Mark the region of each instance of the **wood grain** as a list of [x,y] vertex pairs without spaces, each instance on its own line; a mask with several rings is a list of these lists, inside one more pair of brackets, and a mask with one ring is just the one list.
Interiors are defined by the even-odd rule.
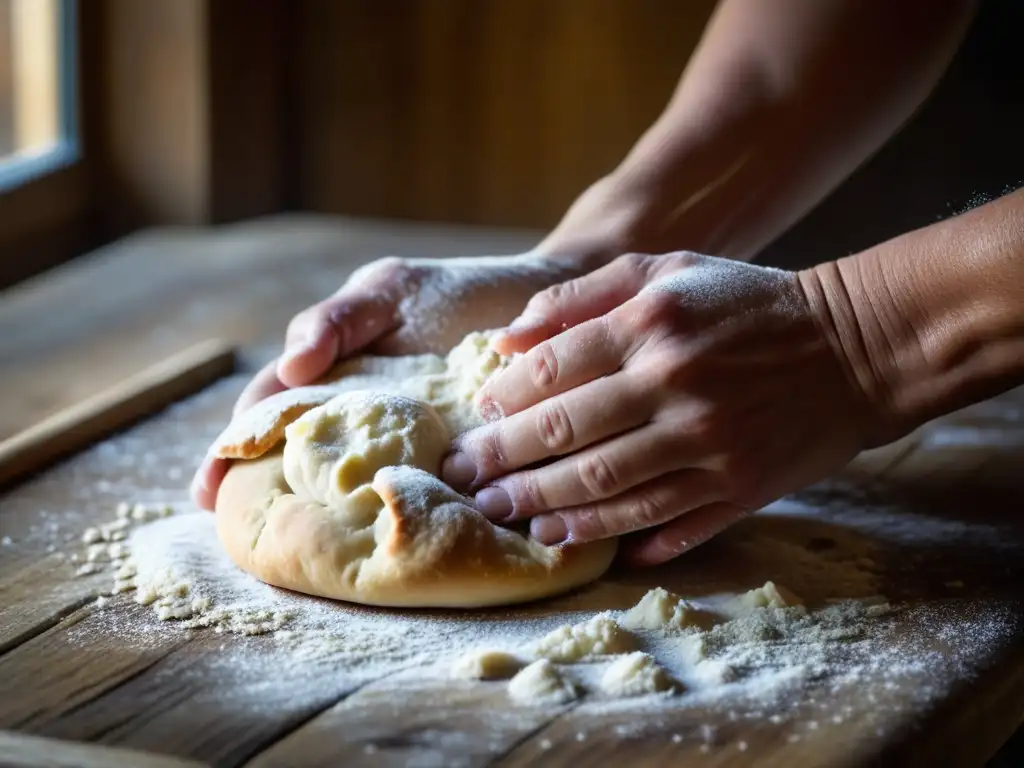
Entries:
[[[410,666],[346,680],[336,658],[305,659],[271,637],[248,638],[169,626],[122,594],[101,610],[93,601],[110,587],[109,572],[76,579],[66,553],[81,550],[81,531],[109,519],[126,489],[183,505],[191,454],[174,454],[177,474],[145,472],[144,462],[115,467],[106,460],[173,446],[182,434],[215,434],[245,377],[240,374],[185,408],[139,424],[115,439],[119,449],[85,453],[0,496],[0,527],[9,541],[0,551],[0,726],[35,736],[96,742],[94,749],[129,748],[217,765],[467,765],[686,764],[733,766],[916,764],[980,765],[1021,719],[1023,647],[1012,637],[987,656],[972,657],[961,679],[925,706],[914,695],[930,683],[924,670],[917,686],[887,688],[884,674],[841,687],[808,689],[818,702],[793,702],[784,719],[773,723],[762,712],[684,704],[640,718],[588,699],[566,710],[515,707],[501,685],[449,681],[435,671]],[[419,227],[403,228],[289,217],[213,233],[173,232],[134,238],[89,261],[3,297],[0,320],[24,334],[0,334],[0,384],[6,395],[0,415],[8,423],[139,367],[138,359],[210,334],[248,342],[252,363],[272,354],[284,324],[294,309],[321,296],[368,255],[417,250],[428,255],[489,252],[530,241],[528,235]],[[610,575],[599,589],[606,608],[624,608],[655,583],[694,596],[777,578],[783,583],[800,577],[800,568],[784,560],[754,557],[742,545],[753,539],[808,540],[843,535],[874,543],[872,527],[855,528],[842,511],[943,520],[998,530],[999,547],[963,536],[935,542],[876,543],[885,593],[967,620],[995,601],[1024,627],[1018,584],[1024,582],[1024,531],[1019,524],[1020,464],[1024,457],[1024,392],[1014,392],[927,426],[901,443],[861,457],[846,473],[799,496],[816,515],[754,516],[670,568]],[[84,765],[94,754],[130,765],[135,752],[67,753],[59,741],[53,758]],[[805,573],[795,590],[815,599],[830,596]],[[896,620],[894,643],[916,635],[913,621]],[[120,301],[105,301],[103,287],[118,284]]]
[[[527,231],[456,228],[433,225],[391,225],[334,217],[288,214],[210,231],[182,228],[149,231],[112,244],[72,264],[0,293],[0,439],[6,437],[167,357],[214,334],[227,343],[243,347],[242,364],[252,369],[277,353],[290,317],[336,290],[354,269],[372,259],[390,255],[440,257],[520,252],[534,245],[540,234]],[[75,312],[59,310],[74,305]]]
[[664,107],[715,4],[709,0],[681,3],[664,0],[589,0],[583,8],[578,0],[449,0],[409,0],[385,5],[371,0],[330,3],[309,0],[298,4],[295,77],[298,115],[298,203],[304,208],[329,212],[511,226],[552,226],[585,187],[613,168]]
[[0,730],[0,754],[4,768],[204,768],[202,763],[136,751],[69,742]]
[[185,350],[111,387],[32,426],[0,443],[0,487],[41,469],[54,461],[98,440],[102,437],[197,391],[234,369],[235,351],[218,340],[211,340]]

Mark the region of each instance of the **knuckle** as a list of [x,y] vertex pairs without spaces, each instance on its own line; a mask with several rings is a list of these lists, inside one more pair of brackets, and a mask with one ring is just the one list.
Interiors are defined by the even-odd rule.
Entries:
[[649,527],[660,522],[664,519],[664,511],[662,505],[654,498],[648,494],[642,494],[635,499],[632,504],[629,512],[632,522],[639,528],[644,528]]
[[575,439],[574,428],[565,406],[555,400],[543,405],[540,409],[537,426],[540,439],[544,446],[553,453],[558,454],[567,452],[573,447]]
[[532,472],[524,472],[517,475],[506,485],[506,489],[512,498],[516,517],[520,516],[525,513],[533,513],[546,511],[551,508],[547,503],[542,485],[538,481],[536,474]]
[[655,291],[638,297],[638,310],[635,323],[642,332],[647,332],[674,327],[679,310],[676,297],[670,293],[661,291]]
[[500,476],[505,469],[507,464],[507,455],[504,447],[502,435],[500,429],[487,429],[480,435],[475,437],[472,442],[464,447],[475,456],[480,473],[486,477]]
[[578,472],[581,483],[591,497],[597,499],[607,498],[615,494],[620,488],[620,483],[616,473],[606,459],[599,454],[596,453],[582,458],[578,464]]
[[400,257],[390,256],[373,261],[358,268],[350,276],[348,284],[360,285],[372,282],[381,282],[398,278],[408,273],[410,268],[406,261]]
[[651,254],[630,252],[619,257],[629,270],[641,275],[646,275],[650,272],[654,257]]
[[566,516],[566,521],[572,532],[572,538],[577,541],[585,542],[604,538],[619,532],[621,527],[608,518],[606,511],[595,507],[584,507],[573,510],[572,514]]
[[553,347],[549,342],[543,341],[527,353],[527,363],[533,385],[538,389],[545,390],[553,386],[557,381],[559,370],[559,363]]

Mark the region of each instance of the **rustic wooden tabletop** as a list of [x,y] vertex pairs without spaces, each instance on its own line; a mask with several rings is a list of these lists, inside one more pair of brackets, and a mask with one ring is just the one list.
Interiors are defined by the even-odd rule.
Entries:
[[[0,761],[4,765],[506,765],[688,761],[700,765],[982,765],[1024,718],[1024,523],[1021,519],[1024,393],[1016,391],[927,426],[896,445],[862,456],[842,474],[792,501],[815,514],[757,515],[671,567],[642,574],[614,574],[585,595],[503,613],[503,621],[528,620],[582,604],[624,609],[652,585],[697,594],[709,584],[742,590],[776,578],[815,598],[815,581],[784,556],[752,554],[751,541],[861,541],[878,565],[878,589],[898,608],[887,618],[878,663],[844,676],[831,667],[767,707],[738,700],[724,707],[682,694],[673,704],[651,709],[609,706],[586,699],[558,707],[512,705],[502,684],[456,682],[417,663],[352,676],[337,658],[301,657],[273,639],[171,627],[124,594],[96,601],[111,589],[109,574],[74,575],[83,531],[110,519],[116,501],[161,501],[187,512],[186,489],[197,447],[218,430],[245,378],[244,371],[129,431],[3,493],[0,506]],[[514,252],[531,244],[531,235],[293,216],[207,232],[167,231],[140,234],[2,296],[0,307],[0,439],[201,339],[216,336],[241,345],[248,370],[271,356],[291,315],[331,291],[358,264],[386,253],[427,256]]]

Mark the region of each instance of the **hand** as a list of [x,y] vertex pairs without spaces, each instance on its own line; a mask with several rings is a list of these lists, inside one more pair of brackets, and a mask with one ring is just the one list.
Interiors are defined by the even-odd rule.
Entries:
[[624,542],[624,557],[635,564],[661,563],[700,543],[744,515],[843,466],[870,441],[878,420],[808,305],[796,274],[686,252],[661,256],[625,255],[602,269],[539,293],[497,344],[502,353],[527,352],[481,390],[481,410],[496,421],[464,435],[443,468],[448,483],[474,492],[477,507],[494,521],[506,522],[531,517],[531,533],[543,543],[582,542],[639,531]]
[[[288,388],[308,385],[327,372],[337,361],[362,351],[389,355],[447,351],[471,331],[504,326],[521,311],[529,298],[541,289],[581,272],[572,259],[556,260],[533,254],[519,256],[439,259],[382,259],[358,269],[336,293],[295,316],[288,326],[283,354],[259,371],[243,391],[233,409],[236,415],[264,398]],[[213,509],[218,488],[230,463],[207,456],[192,482],[192,497],[201,508]]]

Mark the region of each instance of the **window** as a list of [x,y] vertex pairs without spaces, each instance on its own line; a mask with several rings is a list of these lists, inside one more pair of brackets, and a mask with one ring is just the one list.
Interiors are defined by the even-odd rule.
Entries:
[[74,72],[75,54],[75,0],[0,0],[0,192],[20,185],[29,180],[67,165],[77,159],[76,101]]

